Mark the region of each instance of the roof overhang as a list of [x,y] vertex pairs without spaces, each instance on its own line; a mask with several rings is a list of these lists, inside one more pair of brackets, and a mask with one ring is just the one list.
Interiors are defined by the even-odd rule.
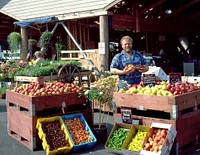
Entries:
[[54,16],[57,17],[60,21],[73,19],[86,18],[101,16],[108,15],[112,15],[113,13],[108,11],[102,10],[88,10],[90,11],[78,12],[69,13],[65,14],[59,15]]
[[[1,13],[6,15],[19,21],[31,20],[35,20],[35,19],[52,17],[53,16],[58,18],[58,20],[68,20],[72,19],[85,18],[98,16],[105,15],[111,15],[112,13],[107,11],[109,9],[118,3],[119,3],[123,0],[112,0],[104,1],[102,0],[104,4],[99,6],[94,3],[94,7],[92,7],[92,2],[90,5],[91,7],[86,8],[82,8],[78,6],[73,9],[71,8],[73,7],[65,4],[68,3],[68,0],[63,0],[63,2],[62,9],[58,9],[59,6],[55,6],[55,9],[47,9],[42,10],[41,8],[47,8],[47,6],[45,2],[41,2],[41,6],[33,6],[37,4],[37,3],[30,1],[29,5],[27,3],[21,2],[18,7],[14,7],[14,5],[18,4],[16,0],[5,0],[5,5],[3,2],[2,6],[0,2],[0,11]],[[90,2],[89,0],[85,0],[86,2]],[[31,9],[29,8],[33,8],[31,10],[27,10],[27,9]],[[33,14],[29,12],[32,10]],[[48,7],[52,7],[51,5]],[[45,1],[48,2],[48,0]],[[39,13],[34,13],[37,12]]]

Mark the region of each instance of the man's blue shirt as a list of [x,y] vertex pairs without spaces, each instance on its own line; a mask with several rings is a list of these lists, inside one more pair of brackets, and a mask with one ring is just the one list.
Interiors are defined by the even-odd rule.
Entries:
[[[146,61],[142,55],[142,54],[136,51],[132,50],[132,57],[129,56],[125,51],[121,51],[121,53],[116,54],[113,59],[111,63],[110,68],[116,68],[122,70],[124,69],[126,65],[131,64],[135,66],[140,64],[142,65],[146,65]],[[136,70],[133,73],[125,75],[119,75],[119,80],[123,80],[127,81],[128,84],[139,84],[141,81],[141,72],[140,72]]]

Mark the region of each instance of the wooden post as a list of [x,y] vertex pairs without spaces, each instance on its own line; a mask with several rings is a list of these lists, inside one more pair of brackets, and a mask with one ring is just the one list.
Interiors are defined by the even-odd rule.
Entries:
[[135,5],[136,15],[136,31],[134,32],[140,32],[140,20],[139,7],[139,6],[137,1]]
[[20,55],[20,59],[25,60],[26,60],[27,55],[29,51],[28,50],[28,33],[26,28],[21,28],[21,38],[22,38],[21,42]]
[[105,54],[101,54],[100,56],[101,60],[101,67],[99,67],[103,70],[101,71],[105,71],[109,69],[108,63],[109,59],[108,60],[109,52],[109,32],[108,28],[109,30],[108,25],[108,16],[101,16],[99,17],[100,25],[100,42],[105,42]]

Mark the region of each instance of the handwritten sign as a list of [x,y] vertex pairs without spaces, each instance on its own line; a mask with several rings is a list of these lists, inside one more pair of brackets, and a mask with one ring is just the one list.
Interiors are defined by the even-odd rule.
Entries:
[[156,82],[156,78],[155,74],[143,74],[143,80],[145,87],[147,85],[154,86]]
[[169,73],[169,82],[173,84],[177,82],[181,82],[181,73]]
[[121,108],[121,112],[122,118],[123,123],[132,124],[132,113],[131,109],[127,108],[123,108],[125,107]]

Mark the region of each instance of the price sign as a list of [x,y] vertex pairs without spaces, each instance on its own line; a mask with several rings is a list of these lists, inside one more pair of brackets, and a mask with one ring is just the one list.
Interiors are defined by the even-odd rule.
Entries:
[[181,82],[181,73],[169,73],[169,82],[173,84],[177,82]]
[[156,82],[156,78],[155,74],[143,74],[143,80],[145,87],[146,85],[153,86],[154,86]]
[[121,108],[121,112],[122,118],[123,123],[132,124],[132,114],[131,109],[127,108],[123,108],[125,107]]

